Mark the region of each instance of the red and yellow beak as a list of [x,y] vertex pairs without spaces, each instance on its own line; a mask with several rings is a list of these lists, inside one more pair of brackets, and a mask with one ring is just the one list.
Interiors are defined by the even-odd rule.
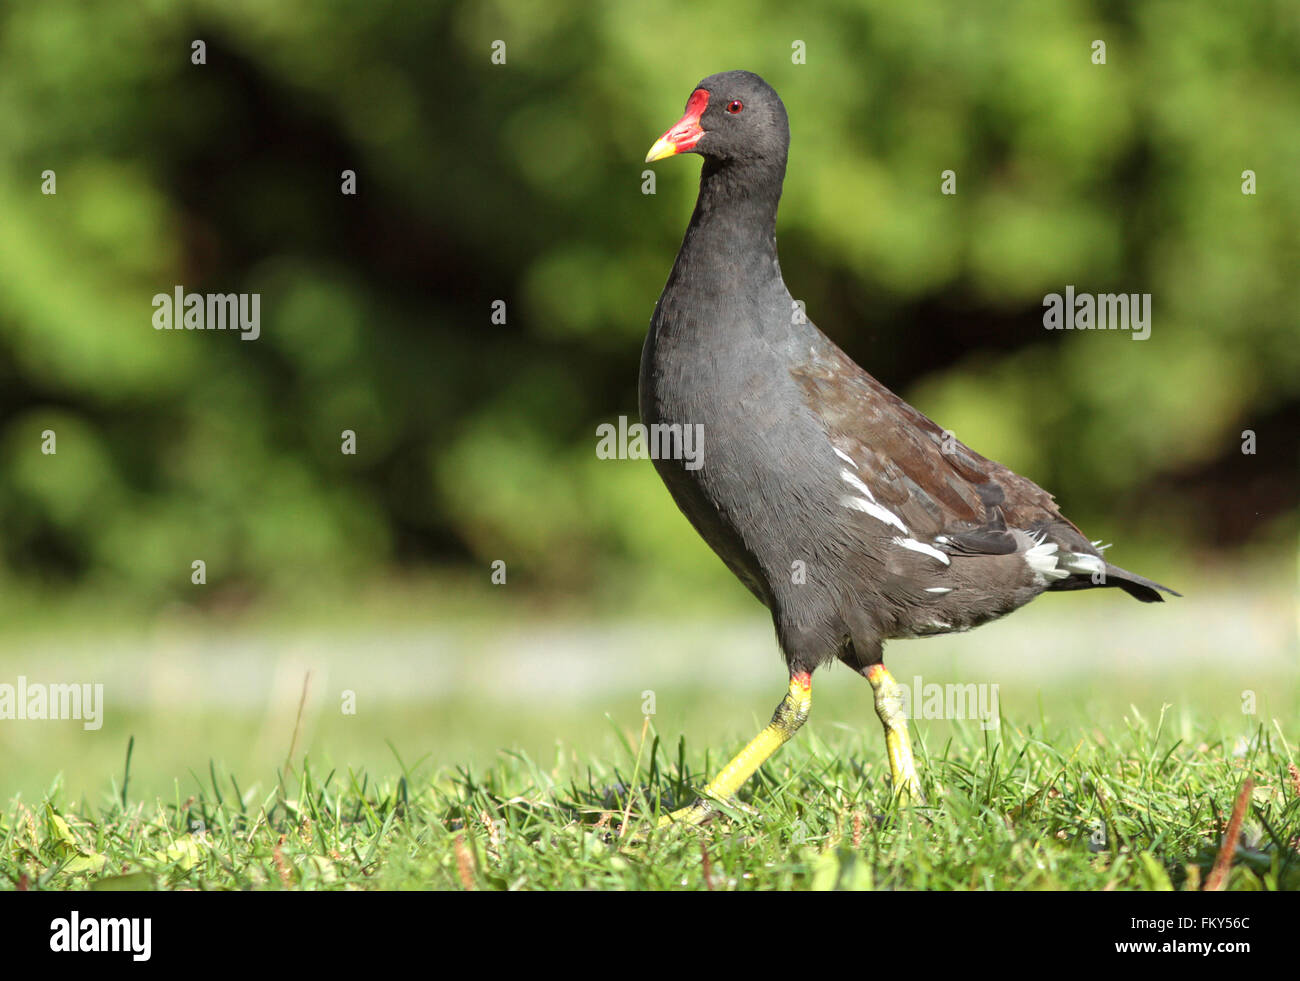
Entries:
[[646,162],[652,162],[674,155],[687,152],[693,148],[705,134],[700,124],[700,119],[707,106],[709,99],[709,92],[703,89],[697,89],[691,96],[687,103],[685,115],[652,146],[646,157]]

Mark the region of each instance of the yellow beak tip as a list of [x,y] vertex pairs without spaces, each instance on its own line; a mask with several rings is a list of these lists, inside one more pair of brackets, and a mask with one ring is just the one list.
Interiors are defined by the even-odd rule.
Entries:
[[675,146],[667,140],[661,139],[654,144],[650,149],[645,159],[646,164],[652,162],[674,155],[678,152]]

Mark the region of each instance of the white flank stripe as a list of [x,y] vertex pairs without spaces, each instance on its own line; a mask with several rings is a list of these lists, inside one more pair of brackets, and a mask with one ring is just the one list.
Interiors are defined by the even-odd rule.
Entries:
[[896,515],[872,501],[862,498],[844,497],[840,499],[840,505],[866,513],[886,524],[895,526],[905,533],[909,531]]
[[837,448],[833,448],[834,452],[843,460],[856,468],[858,467],[852,458]]
[[842,479],[860,493],[868,500],[874,502],[875,500],[873,493],[870,490],[856,475],[847,470],[842,470],[840,475]]
[[929,556],[941,562],[946,566],[950,564],[948,556],[942,552],[929,545],[911,538],[894,537],[892,540],[894,544]]
[[932,587],[926,589],[926,593],[945,594],[952,592],[952,588],[946,587]]

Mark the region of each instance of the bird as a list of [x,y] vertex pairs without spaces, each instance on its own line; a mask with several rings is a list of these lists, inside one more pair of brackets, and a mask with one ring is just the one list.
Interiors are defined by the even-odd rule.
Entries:
[[842,662],[868,681],[885,738],[894,806],[925,803],[908,730],[903,690],[884,665],[885,641],[964,631],[1006,615],[1045,592],[1111,587],[1149,604],[1175,591],[1108,562],[1099,546],[1061,514],[1048,491],[966,446],[863,370],[807,317],[783,281],[774,235],[790,140],[787,111],[773,87],[751,71],[730,71],[707,76],[690,92],[683,117],[652,145],[646,163],[688,153],[703,156],[697,202],[649,325],[640,363],[638,401],[642,424],[669,433],[690,425],[703,436],[694,462],[671,452],[652,454],[654,465],[677,507],[732,573],[769,609],[789,676],[788,688],[769,724],[701,790],[693,803],[661,816],[659,825],[706,823],[805,722],[811,710],[811,675],[824,665]]

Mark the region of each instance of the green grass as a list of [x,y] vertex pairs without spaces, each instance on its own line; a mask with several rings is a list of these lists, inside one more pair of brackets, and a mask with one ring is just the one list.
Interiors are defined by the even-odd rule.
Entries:
[[[123,625],[92,610],[48,611],[0,637],[0,681],[103,683],[103,726],[89,731],[78,720],[0,720],[0,889],[160,888],[802,889],[832,886],[919,889],[1142,889],[1203,884],[1244,780],[1255,784],[1228,887],[1300,889],[1300,789],[1287,768],[1296,764],[1300,690],[1292,574],[1248,568],[1199,581],[1196,596],[1155,608],[1093,593],[1050,598],[971,634],[890,645],[887,663],[902,684],[998,685],[1000,731],[945,716],[912,723],[929,806],[891,812],[884,744],[865,681],[838,666],[817,672],[810,724],[740,793],[743,805],[702,831],[654,831],[656,811],[683,804],[768,718],[787,681],[766,614],[749,603],[742,615],[544,609],[500,591],[468,614],[422,588],[377,605],[339,600],[328,617],[240,617],[180,610]],[[643,710],[652,694],[654,727],[642,734]]]
[[618,728],[612,758],[593,758],[559,747],[549,762],[505,752],[488,769],[449,771],[396,761],[391,775],[322,771],[306,761],[257,790],[215,766],[177,781],[169,799],[133,798],[126,766],[97,802],[67,800],[57,783],[37,807],[14,801],[0,820],[0,888],[319,889],[1061,889],[1080,890],[1197,888],[1206,881],[1245,778],[1255,784],[1227,883],[1229,889],[1300,889],[1300,776],[1294,750],[1276,728],[1261,723],[1250,740],[1210,723],[1194,727],[1196,739],[1177,738],[1162,718],[1147,719],[1134,710],[1110,731],[1017,724],[1004,718],[1000,733],[954,723],[944,743],[921,753],[928,806],[892,810],[882,741],[877,727],[808,727],[741,792],[741,805],[702,830],[654,830],[654,814],[687,801],[737,742],[708,752]]

